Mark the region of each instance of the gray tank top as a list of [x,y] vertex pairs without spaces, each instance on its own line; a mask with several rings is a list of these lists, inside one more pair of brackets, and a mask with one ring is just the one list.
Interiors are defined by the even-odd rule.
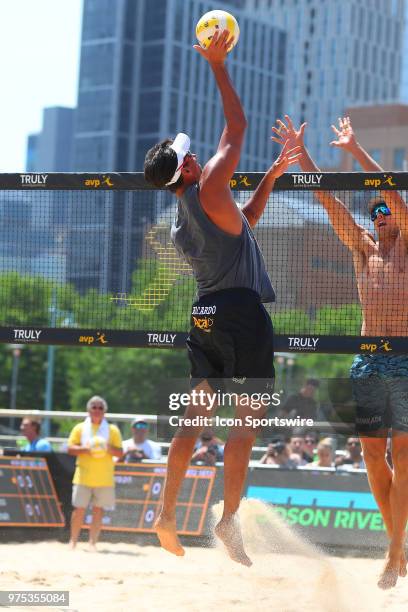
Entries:
[[224,289],[235,288],[248,288],[258,293],[262,302],[275,302],[275,293],[269,277],[266,271],[264,259],[246,217],[242,213],[243,225],[241,234],[237,236],[232,235],[224,231],[211,221],[202,208],[199,198],[199,188],[197,183],[186,189],[178,203],[177,215],[171,229],[171,238],[177,250],[191,266],[197,282],[198,292],[198,297]]

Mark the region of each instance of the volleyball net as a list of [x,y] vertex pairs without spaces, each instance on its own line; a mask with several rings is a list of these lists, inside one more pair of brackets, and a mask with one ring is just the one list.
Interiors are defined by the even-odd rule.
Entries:
[[[170,227],[176,212],[177,203],[174,194],[149,188],[141,173],[75,174],[0,174],[0,342],[104,346],[165,347],[183,347],[190,324],[191,303],[194,299],[196,286],[190,267],[177,253],[170,240]],[[344,353],[393,351],[408,353],[408,338],[403,336],[361,337],[362,313],[352,255],[335,234],[326,213],[315,192],[330,192],[346,205],[359,225],[374,232],[367,205],[384,190],[397,189],[406,199],[408,186],[408,173],[373,174],[357,173],[287,173],[277,181],[264,213],[254,230],[276,292],[276,303],[267,306],[272,318],[276,334],[276,350]],[[384,287],[379,298],[378,288],[364,278],[363,270],[361,281],[367,299],[371,290],[385,321],[388,315],[395,320],[405,310],[397,304],[404,296],[406,274],[401,273],[401,286]],[[238,172],[230,181],[237,204],[245,205],[264,174]]]

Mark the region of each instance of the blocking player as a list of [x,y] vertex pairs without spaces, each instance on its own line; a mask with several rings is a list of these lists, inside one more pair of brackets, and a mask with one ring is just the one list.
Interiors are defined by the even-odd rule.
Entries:
[[[405,533],[408,513],[408,356],[386,353],[357,355],[351,369],[352,386],[357,404],[356,423],[361,439],[370,486],[382,515],[390,542],[386,562],[378,583],[379,587],[386,589],[395,586],[399,576],[406,576]],[[314,192],[327,212],[335,232],[352,253],[356,279],[363,315],[362,336],[408,336],[408,206],[398,192],[382,190],[379,197],[370,202],[368,211],[378,238],[356,223],[348,209],[339,199],[327,192]],[[339,127],[332,126],[337,138],[330,144],[350,152],[365,170],[371,172],[383,172],[381,166],[375,162],[357,141],[351,125],[350,117],[339,119]],[[299,164],[304,172],[320,172],[304,145],[305,122],[297,131],[287,115],[285,123],[279,120],[272,139],[281,144],[303,147]],[[386,447],[389,428],[392,428],[392,471],[386,460]],[[384,342],[384,346],[389,349],[389,343]]]

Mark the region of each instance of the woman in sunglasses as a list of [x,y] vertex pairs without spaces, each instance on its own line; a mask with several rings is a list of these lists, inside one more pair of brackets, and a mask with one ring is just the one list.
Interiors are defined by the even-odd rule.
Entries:
[[[315,195],[327,212],[333,228],[342,242],[349,248],[352,254],[358,291],[363,313],[362,336],[376,336],[382,338],[380,351],[372,354],[357,355],[351,369],[352,386],[357,405],[356,426],[360,436],[371,489],[381,512],[390,542],[386,562],[378,583],[379,588],[387,589],[396,585],[399,576],[407,575],[407,562],[404,550],[408,512],[408,355],[394,355],[387,336],[408,336],[408,206],[397,191],[385,190],[368,205],[373,228],[371,232],[357,224],[346,205],[329,192],[316,191]],[[352,154],[366,172],[385,172],[357,141],[349,117],[339,119],[339,127],[332,126],[337,138],[331,144]],[[297,131],[287,115],[286,124],[278,120],[279,127],[273,127],[275,141],[290,147],[301,146],[300,166],[304,172],[320,172],[304,145],[305,122]],[[392,428],[392,471],[386,460],[387,435]],[[392,177],[384,176],[384,183],[392,184]]]

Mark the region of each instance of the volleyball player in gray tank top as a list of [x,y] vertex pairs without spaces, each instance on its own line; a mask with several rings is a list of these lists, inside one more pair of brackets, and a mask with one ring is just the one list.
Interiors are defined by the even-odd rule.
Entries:
[[[280,156],[271,167],[246,205],[240,210],[233,199],[229,182],[238,164],[247,123],[240,100],[230,80],[225,64],[228,49],[231,43],[227,30],[214,36],[208,48],[194,47],[210,65],[221,96],[226,124],[215,154],[202,169],[190,147],[190,138],[184,134],[178,134],[175,140],[163,140],[147,152],[144,166],[145,178],[157,187],[170,189],[179,199],[177,217],[172,228],[172,239],[177,249],[191,265],[197,282],[197,300],[192,307],[192,327],[187,343],[191,367],[191,376],[195,390],[211,394],[216,390],[215,380],[228,381],[241,396],[248,380],[259,379],[271,381],[269,389],[273,388],[273,331],[271,321],[262,303],[274,301],[274,291],[266,270],[263,258],[252,231],[263,212],[276,179],[298,160],[300,149],[284,147]],[[225,490],[223,515],[215,530],[233,560],[248,566],[252,563],[244,551],[237,515],[252,447],[257,431],[239,424],[231,429],[224,453]],[[178,556],[185,554],[176,532],[176,500],[198,436],[202,428],[185,425],[179,428],[170,446],[162,509],[155,526],[162,547]],[[212,416],[207,404],[198,406],[191,403],[183,417]],[[243,419],[252,409],[237,402],[236,416]]]

